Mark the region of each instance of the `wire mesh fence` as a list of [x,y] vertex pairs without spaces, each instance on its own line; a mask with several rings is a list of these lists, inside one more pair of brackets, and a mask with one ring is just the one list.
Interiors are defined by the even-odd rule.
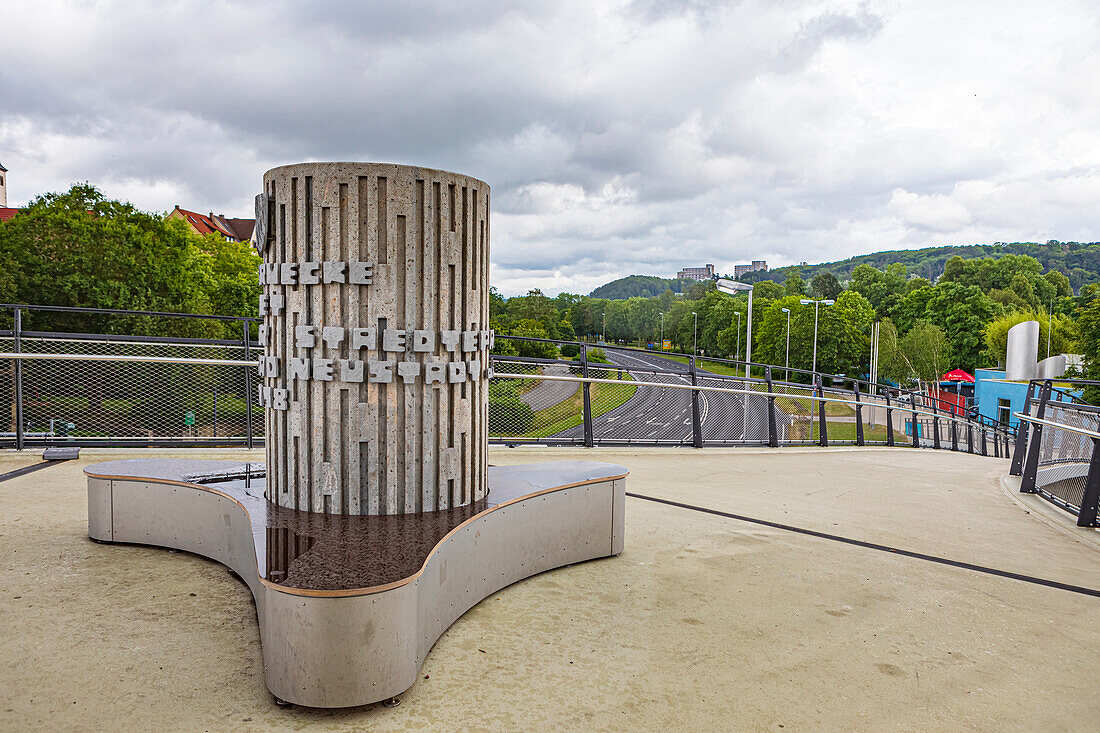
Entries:
[[[770,367],[735,362],[609,346],[500,337],[499,341],[519,347],[536,340],[542,353],[574,353],[573,359],[494,355],[488,393],[489,432],[491,442],[593,445],[712,445],[905,444],[916,430],[915,445],[987,452],[974,441],[948,441],[949,433],[973,433],[974,415],[939,417],[923,397],[883,393],[880,387],[841,377],[782,371],[796,381],[773,380]],[[0,445],[257,445],[263,440],[264,422],[256,391],[260,383],[253,366],[259,350],[252,319],[211,319],[179,315],[59,309],[65,329],[91,323],[99,332],[29,330],[21,326],[34,321],[41,330],[49,324],[34,307],[0,309],[0,350],[9,356],[0,361],[0,397],[9,407],[0,430]],[[996,436],[989,454],[999,454],[1007,433],[983,426]]]
[[[0,333],[0,351],[23,356],[0,361],[0,398],[9,406],[0,429],[0,444],[21,446],[58,444],[101,445],[253,445],[264,429],[262,410],[254,409],[254,384],[258,383],[247,365],[258,352],[257,343],[245,340],[250,324],[245,318],[231,323],[227,333],[239,332],[239,340],[113,332],[145,323],[166,332],[202,333],[205,325],[170,328],[157,323],[169,317],[94,312],[97,325],[109,324],[111,333],[94,333],[27,331],[21,327],[28,319],[12,318],[7,310],[9,328]],[[216,319],[214,333],[224,333],[225,319]],[[61,311],[66,317],[88,315]]]
[[[572,360],[496,358],[492,398],[512,406],[499,408],[500,420],[491,427],[491,440],[506,443],[535,441],[547,443],[689,445],[807,445],[811,444],[904,445],[947,448],[991,455],[1007,455],[1010,430],[1004,425],[984,423],[974,410],[945,409],[937,398],[869,385],[847,378],[805,373],[798,376],[810,383],[772,381],[771,368],[755,364],[745,376],[746,364],[716,359],[698,361],[685,355],[672,355],[600,344],[598,352],[605,363],[594,363],[585,357],[592,347],[579,344],[580,354]],[[589,378],[590,383],[577,386],[578,376]]]
[[[1085,489],[1094,451],[1094,441],[1086,433],[1100,433],[1100,415],[1090,411],[1084,411],[1072,403],[1051,402],[1046,405],[1044,418],[1058,426],[1046,425],[1039,438],[1039,451],[1036,475],[1036,490],[1050,501],[1074,513],[1079,513],[1085,501]],[[1075,432],[1074,427],[1085,432]]]
[[1087,385],[1096,387],[1100,382],[1081,380],[1066,380],[1057,388],[1052,380],[1032,380],[1024,410],[1015,414],[1021,422],[1010,474],[1021,476],[1020,492],[1036,493],[1062,508],[1076,515],[1078,527],[1099,527],[1097,519],[1100,502],[1100,408],[1082,402],[1071,390]]

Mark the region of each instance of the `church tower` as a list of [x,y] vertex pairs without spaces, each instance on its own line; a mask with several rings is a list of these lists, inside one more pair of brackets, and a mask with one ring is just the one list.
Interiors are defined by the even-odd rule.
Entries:
[[7,169],[0,162],[0,208],[7,208],[7,195],[6,191],[7,179],[6,172],[7,174]]

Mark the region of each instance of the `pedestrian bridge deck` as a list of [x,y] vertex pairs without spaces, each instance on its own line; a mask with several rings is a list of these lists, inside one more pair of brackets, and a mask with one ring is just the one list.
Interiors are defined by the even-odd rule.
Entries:
[[[0,482],[4,618],[16,619],[0,643],[6,721],[11,727],[234,728],[572,728],[766,728],[1037,729],[1085,727],[1100,718],[1100,623],[1100,534],[1076,529],[1034,497],[1020,498],[1002,484],[1008,460],[909,448],[767,449],[500,449],[489,452],[494,465],[583,458],[622,464],[630,469],[629,493],[685,506],[628,497],[625,552],[619,558],[589,562],[537,576],[495,593],[457,621],[430,652],[420,680],[393,710],[376,705],[341,712],[277,708],[264,688],[258,635],[249,591],[217,562],[140,546],[104,548],[87,541],[85,466],[96,461],[158,455],[262,460],[262,451],[88,451],[79,459]],[[37,462],[37,456],[0,453],[0,473]]]

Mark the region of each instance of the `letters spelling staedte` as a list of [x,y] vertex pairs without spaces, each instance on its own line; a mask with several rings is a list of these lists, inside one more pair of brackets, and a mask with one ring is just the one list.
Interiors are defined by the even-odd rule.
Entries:
[[[351,383],[393,383],[395,373],[406,384],[412,383],[423,373],[425,384],[439,386],[493,377],[487,361],[479,358],[462,361],[401,361],[324,358],[308,356],[290,358],[285,371],[277,356],[260,357],[258,372],[266,378],[308,381],[337,381]],[[346,328],[342,326],[302,325],[293,328],[293,345],[295,349],[308,351],[315,348],[338,349],[347,344],[349,356],[358,356],[362,350],[387,354],[433,354],[437,347],[437,332],[429,330]],[[372,285],[373,265],[361,262],[265,263],[260,269],[261,285],[303,285],[337,283],[360,285]],[[492,349],[495,337],[492,330],[444,330],[438,333],[438,339],[445,351],[456,355],[473,354]],[[289,389],[260,387],[260,404],[278,410],[289,409]],[[259,306],[260,316],[279,315],[286,306],[285,295],[280,292],[261,295]],[[267,346],[268,328],[262,325],[259,330],[260,346]]]

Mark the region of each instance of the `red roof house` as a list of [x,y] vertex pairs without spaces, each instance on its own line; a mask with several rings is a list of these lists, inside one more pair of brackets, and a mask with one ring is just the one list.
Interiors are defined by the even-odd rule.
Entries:
[[216,215],[211,212],[206,215],[183,209],[176,205],[173,211],[168,214],[168,218],[180,218],[187,222],[193,231],[201,235],[213,233],[232,241],[243,242],[250,240],[255,222],[254,219],[246,219],[228,218],[223,214]]

